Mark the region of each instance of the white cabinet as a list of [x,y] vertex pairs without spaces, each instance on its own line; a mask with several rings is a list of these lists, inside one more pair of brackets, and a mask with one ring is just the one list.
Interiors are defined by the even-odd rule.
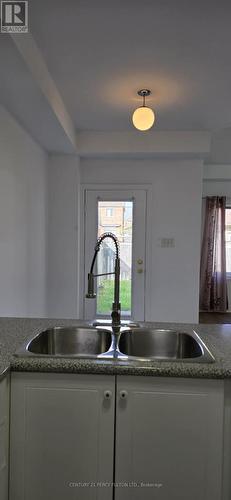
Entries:
[[12,375],[11,483],[10,500],[128,500],[222,500],[222,480],[223,428],[224,388],[223,381],[131,376],[117,376],[117,385],[114,376],[63,374],[19,373]]
[[115,377],[103,376],[64,374],[17,373],[12,375],[11,459],[10,500],[112,500],[113,462],[114,430],[114,399]]
[[0,500],[8,500],[8,459],[9,437],[9,376],[7,376],[0,381]]
[[223,436],[223,381],[186,379],[137,377],[126,377],[119,376],[117,386],[117,418],[115,479],[117,484],[115,495],[116,500],[184,500],[221,500]]

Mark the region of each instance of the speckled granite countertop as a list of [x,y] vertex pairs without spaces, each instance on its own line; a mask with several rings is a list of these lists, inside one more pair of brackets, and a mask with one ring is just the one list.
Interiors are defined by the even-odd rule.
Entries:
[[215,357],[215,362],[210,364],[204,363],[192,363],[157,361],[137,362],[112,360],[96,360],[67,358],[37,357],[15,357],[14,353],[20,347],[23,342],[28,341],[40,332],[51,326],[70,325],[76,325],[83,324],[83,321],[77,320],[28,319],[16,318],[0,318],[0,377],[4,376],[8,370],[21,371],[64,372],[74,373],[117,374],[159,376],[185,377],[206,378],[231,378],[231,325],[214,325],[202,324],[198,325],[169,323],[146,323],[145,326],[152,326],[156,327],[178,329],[182,331],[189,332],[193,329],[196,331]]

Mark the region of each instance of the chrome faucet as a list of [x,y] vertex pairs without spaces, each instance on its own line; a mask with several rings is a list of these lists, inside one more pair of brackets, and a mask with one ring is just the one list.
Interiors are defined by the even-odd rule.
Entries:
[[[105,276],[115,274],[114,287],[114,301],[112,305],[112,311],[111,315],[112,321],[112,326],[117,328],[120,324],[121,314],[121,305],[119,300],[120,286],[120,267],[119,248],[119,244],[116,236],[113,233],[108,232],[104,233],[98,238],[93,258],[91,265],[90,272],[88,275],[88,291],[85,298],[95,298],[96,294],[94,291],[94,278],[100,276]],[[100,249],[101,244],[105,238],[111,238],[114,243],[116,248],[116,252],[114,272],[105,273],[99,274],[93,274],[93,271],[97,255]]]

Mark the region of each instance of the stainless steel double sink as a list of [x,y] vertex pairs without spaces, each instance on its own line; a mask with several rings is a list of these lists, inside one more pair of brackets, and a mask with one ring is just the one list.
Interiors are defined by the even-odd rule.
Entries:
[[115,330],[109,327],[92,327],[84,325],[85,326],[56,327],[50,328],[38,334],[29,342],[25,344],[16,352],[16,356],[39,356],[99,359],[115,359],[123,361],[152,361],[156,360],[163,361],[174,361],[208,363],[214,362],[214,358],[199,336],[195,331],[188,333],[176,330],[139,327],[122,327]]

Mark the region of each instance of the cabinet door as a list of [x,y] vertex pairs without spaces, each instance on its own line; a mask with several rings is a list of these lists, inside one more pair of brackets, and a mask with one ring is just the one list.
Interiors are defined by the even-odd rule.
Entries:
[[12,377],[11,406],[11,477],[10,500],[112,500],[114,428],[114,392],[115,380],[113,376],[102,376],[67,374],[15,373]]
[[9,437],[9,378],[7,375],[0,383],[0,500],[8,500],[8,459]]
[[141,377],[118,377],[116,443],[116,456],[115,479],[116,483],[115,500],[154,500],[221,500],[221,483],[223,427],[223,381]]

